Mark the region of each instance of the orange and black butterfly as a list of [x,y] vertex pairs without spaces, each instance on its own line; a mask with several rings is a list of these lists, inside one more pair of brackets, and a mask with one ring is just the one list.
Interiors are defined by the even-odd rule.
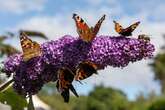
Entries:
[[83,61],[85,62],[81,62],[78,66],[76,70],[75,80],[77,80],[77,81],[85,79],[91,76],[91,75],[95,73],[96,74],[97,74],[97,70],[98,66],[92,62],[88,61]]
[[126,36],[131,36],[132,34],[132,33],[140,23],[139,21],[133,24],[126,28],[123,28],[120,24],[115,21],[113,21],[115,24],[115,31],[121,35]]
[[150,42],[150,38],[149,35],[144,34],[140,34],[139,36],[138,34],[138,39],[144,40],[146,42]]
[[40,46],[40,44],[36,43],[38,42],[33,41],[30,39],[28,37],[25,33],[21,32],[23,33],[20,33],[20,41],[23,52],[23,59],[24,61],[28,61],[30,59],[41,55],[42,53]]
[[61,94],[64,99],[64,102],[69,102],[69,96],[70,98],[69,90],[71,90],[72,91],[74,95],[78,97],[78,95],[72,84],[72,82],[74,79],[74,75],[70,69],[66,68],[62,67],[64,68],[59,69],[58,71],[58,75],[57,86],[56,84],[57,89]]
[[76,14],[73,14],[73,18],[75,21],[77,29],[77,31],[80,37],[83,41],[88,42],[92,41],[96,36],[100,28],[102,23],[105,19],[105,15],[104,14],[96,24],[94,27],[89,27],[81,17]]

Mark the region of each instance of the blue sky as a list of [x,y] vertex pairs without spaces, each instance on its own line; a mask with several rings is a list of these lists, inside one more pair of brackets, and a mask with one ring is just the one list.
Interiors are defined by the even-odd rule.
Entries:
[[[41,31],[45,33],[51,39],[57,39],[63,35],[68,34],[72,35],[77,36],[74,22],[72,18],[72,14],[76,13],[83,17],[89,25],[94,25],[99,18],[104,14],[106,14],[106,20],[103,25],[101,31],[100,29],[99,35],[103,34],[108,35],[117,35],[113,28],[114,28],[112,21],[115,20],[119,21],[123,26],[127,26],[132,23],[140,20],[141,24],[134,33],[134,36],[145,33],[151,35],[151,42],[156,46],[156,50],[155,54],[160,51],[159,48],[164,43],[161,36],[164,32],[165,28],[165,0],[144,0],[126,0],[0,0],[0,33],[3,33],[7,31],[18,32],[19,29],[24,29]],[[129,64],[128,67],[121,69],[108,67],[108,68],[99,72],[99,76],[94,76],[84,81],[84,85],[82,85],[75,83],[76,88],[77,88],[79,93],[83,94],[87,94],[92,89],[94,85],[103,84],[106,86],[109,86],[121,89],[128,95],[130,99],[134,99],[136,95],[140,92],[148,93],[151,91],[156,91],[158,94],[160,89],[158,82],[153,81],[153,74],[151,70],[147,65],[151,60],[144,60],[133,64]],[[13,45],[20,46],[15,44],[19,42],[17,38],[16,40],[11,41]]]

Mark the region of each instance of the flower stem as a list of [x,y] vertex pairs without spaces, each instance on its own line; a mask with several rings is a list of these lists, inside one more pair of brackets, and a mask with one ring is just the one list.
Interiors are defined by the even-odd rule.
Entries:
[[30,95],[29,98],[28,109],[26,110],[35,110],[32,98],[32,95]]

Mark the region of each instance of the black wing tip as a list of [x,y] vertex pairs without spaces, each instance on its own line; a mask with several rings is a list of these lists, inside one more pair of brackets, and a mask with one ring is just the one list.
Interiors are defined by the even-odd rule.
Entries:
[[19,37],[21,38],[19,39],[24,39],[28,38],[29,39],[27,34],[25,32],[21,31]]
[[75,13],[73,13],[73,17],[71,18],[74,18],[78,15]]
[[20,36],[25,36],[26,35],[27,37],[27,34],[23,31],[21,31],[19,32]]
[[69,90],[65,90],[67,91],[63,91],[61,94],[61,96],[62,96],[65,103],[68,103],[70,98]]
[[117,23],[114,19],[113,22],[113,23]]
[[138,21],[137,24],[140,24],[140,21]]

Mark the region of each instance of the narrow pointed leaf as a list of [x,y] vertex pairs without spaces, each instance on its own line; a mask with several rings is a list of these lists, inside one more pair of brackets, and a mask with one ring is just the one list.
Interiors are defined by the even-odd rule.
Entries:
[[11,107],[11,110],[24,110],[25,107],[27,107],[27,103],[26,99],[22,97],[15,92],[11,86],[10,88],[9,88],[5,91],[1,93],[0,94],[0,102],[8,105]]
[[20,33],[24,32],[25,33],[29,36],[31,36],[36,37],[34,36],[39,37],[40,37],[47,40],[48,38],[44,33],[36,31],[28,30],[21,30]]
[[0,85],[0,92],[4,91],[8,86],[9,88],[9,86],[13,81],[13,79],[12,79],[10,80],[9,80],[6,82]]

